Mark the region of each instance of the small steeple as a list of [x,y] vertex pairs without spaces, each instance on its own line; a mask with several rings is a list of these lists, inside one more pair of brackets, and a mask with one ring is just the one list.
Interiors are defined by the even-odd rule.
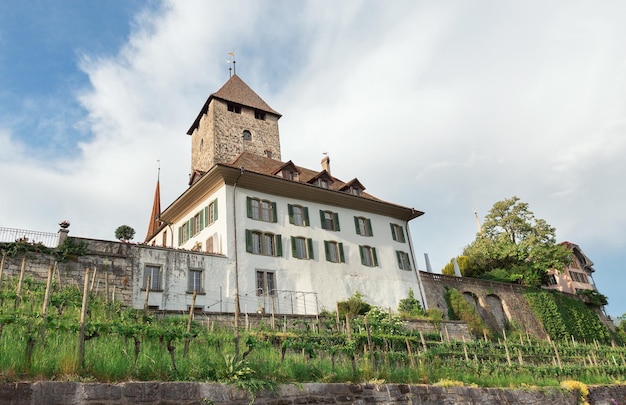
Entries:
[[155,234],[162,224],[160,217],[161,210],[160,199],[160,166],[159,164],[157,180],[155,191],[152,211],[149,223],[148,231],[146,237],[145,242],[148,242],[151,237]]

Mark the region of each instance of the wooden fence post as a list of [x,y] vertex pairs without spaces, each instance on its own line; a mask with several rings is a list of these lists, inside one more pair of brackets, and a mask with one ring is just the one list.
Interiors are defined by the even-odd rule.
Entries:
[[2,252],[2,258],[0,262],[0,292],[2,289],[2,281],[4,265],[6,256],[6,252]]
[[89,268],[85,268],[84,283],[83,295],[82,300],[82,306],[80,319],[79,338],[79,348],[78,359],[81,370],[84,366],[85,348],[85,327],[88,299],[89,277]]
[[21,301],[22,287],[25,271],[26,256],[24,255],[22,261],[20,274],[17,287],[16,294],[15,308],[17,308],[19,305]]

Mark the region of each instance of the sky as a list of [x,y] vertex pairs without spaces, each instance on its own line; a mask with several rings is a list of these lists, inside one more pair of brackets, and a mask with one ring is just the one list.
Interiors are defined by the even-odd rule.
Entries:
[[481,221],[495,202],[514,196],[529,204],[530,210],[556,228],[557,240],[576,243],[595,264],[594,280],[600,292],[609,297],[607,311],[613,318],[626,313],[624,264],[626,260],[626,99],[626,2],[620,1],[419,1],[291,1],[257,0],[209,1],[67,0],[61,3],[33,0],[26,2],[0,2],[0,227],[56,233],[60,220],[71,221],[70,235],[113,241],[116,227],[127,224],[137,231],[135,240],[142,241],[147,231],[159,166],[162,206],[166,207],[187,188],[190,169],[190,138],[186,133],[207,98],[229,79],[229,52],[235,53],[237,74],[282,116],[280,124],[282,159],[315,170],[326,152],[330,158],[333,176],[345,181],[357,177],[370,193],[385,200],[426,212],[409,226],[419,269],[425,270],[425,252],[435,273],[474,240],[477,230],[475,211]]

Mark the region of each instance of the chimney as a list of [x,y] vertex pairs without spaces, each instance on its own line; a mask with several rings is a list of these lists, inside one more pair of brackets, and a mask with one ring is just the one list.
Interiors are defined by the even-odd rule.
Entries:
[[330,161],[329,157],[325,154],[323,155],[325,155],[323,159],[321,161],[322,168],[330,175],[331,171],[330,170]]

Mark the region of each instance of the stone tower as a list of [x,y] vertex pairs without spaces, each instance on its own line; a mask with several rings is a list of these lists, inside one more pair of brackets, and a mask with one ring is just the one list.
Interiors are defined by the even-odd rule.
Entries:
[[240,78],[235,74],[215,93],[210,95],[187,134],[192,136],[191,146],[192,150],[191,168],[193,173],[204,173],[217,163],[230,163],[243,151],[280,160],[281,156],[278,123],[281,114],[274,110],[264,101]]

